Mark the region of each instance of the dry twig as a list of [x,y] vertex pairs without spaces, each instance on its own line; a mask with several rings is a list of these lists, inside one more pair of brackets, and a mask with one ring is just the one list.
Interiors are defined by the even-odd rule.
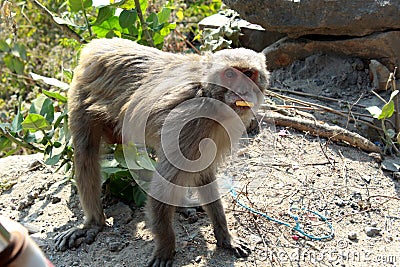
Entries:
[[313,135],[328,138],[335,141],[343,141],[348,143],[353,146],[361,148],[363,150],[370,152],[375,152],[380,153],[380,148],[367,139],[356,133],[347,130],[338,126],[333,126],[323,123],[306,119],[302,119],[297,117],[291,117],[285,116],[275,112],[270,112],[266,114],[258,114],[264,120],[268,120],[273,119],[276,124],[282,126],[288,127],[292,127],[299,130],[308,132]]

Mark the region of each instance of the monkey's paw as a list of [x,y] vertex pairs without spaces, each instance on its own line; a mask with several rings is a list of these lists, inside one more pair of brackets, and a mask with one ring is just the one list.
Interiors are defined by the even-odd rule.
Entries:
[[171,259],[167,259],[167,260],[159,258],[160,257],[153,257],[153,259],[148,263],[147,267],[172,267],[173,265],[173,260]]
[[55,238],[55,246],[56,250],[63,251],[73,248],[79,247],[82,242],[89,244],[93,243],[97,234],[101,231],[102,227],[100,226],[91,226],[82,228],[74,227],[59,234]]
[[217,242],[217,246],[227,249],[232,251],[236,257],[240,258],[244,258],[249,256],[251,252],[251,250],[248,246],[247,242],[243,240],[239,239],[233,239],[229,242],[222,242],[222,244],[218,244]]

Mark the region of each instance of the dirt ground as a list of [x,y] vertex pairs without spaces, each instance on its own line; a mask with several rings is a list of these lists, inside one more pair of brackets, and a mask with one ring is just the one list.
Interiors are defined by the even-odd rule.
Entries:
[[[260,134],[252,138],[242,140],[240,148],[219,170],[219,176],[226,181],[233,180],[231,184],[239,195],[240,202],[257,211],[289,224],[289,226],[280,225],[261,216],[251,213],[239,205],[228,191],[223,196],[230,231],[247,242],[253,253],[246,259],[236,259],[232,254],[217,248],[210,221],[204,213],[199,213],[199,220],[191,224],[180,213],[175,216],[175,227],[177,239],[177,251],[174,266],[395,266],[400,266],[400,182],[394,173],[383,171],[380,163],[363,151],[345,144],[333,143],[328,140],[310,136],[306,133],[264,124]],[[147,227],[143,208],[135,208],[110,197],[103,201],[110,226],[100,233],[92,245],[83,244],[77,249],[63,252],[55,251],[53,238],[58,232],[83,222],[83,216],[76,191],[70,180],[64,175],[39,163],[41,155],[16,156],[0,159],[0,184],[13,184],[10,189],[0,193],[0,213],[16,220],[29,227],[35,232],[32,236],[55,266],[144,266],[150,257],[154,245],[151,234]],[[290,210],[298,216],[301,229],[316,237],[330,235],[329,223],[333,224],[334,238],[319,240],[309,239],[293,229],[295,222],[290,215]],[[298,71],[292,68],[292,77],[284,77],[278,73],[274,77],[282,83],[293,78]],[[359,73],[359,78],[351,89],[363,84],[364,74]],[[311,81],[317,85],[322,85],[320,81]],[[318,215],[325,217],[327,222],[321,220]],[[295,89],[291,83],[285,87]],[[350,91],[348,97],[356,97]],[[297,80],[308,80],[299,76]]]
[[[237,205],[230,194],[225,194],[224,201],[231,231],[249,243],[252,253],[247,259],[238,259],[221,249],[216,248],[211,226],[206,214],[200,213],[198,222],[191,224],[181,215],[176,214],[177,250],[175,266],[400,266],[400,216],[399,195],[400,183],[393,178],[391,173],[385,173],[374,159],[356,148],[335,144],[291,130],[279,129],[275,131],[265,128],[261,134],[254,139],[229,163],[221,169],[221,177],[233,177],[236,190],[241,194],[240,200],[247,205],[274,218],[293,224],[293,219],[287,214],[290,207],[304,208],[325,216],[332,225],[335,232],[334,238],[322,241],[315,241],[307,238],[288,227],[271,222],[260,216],[251,214]],[[33,236],[55,266],[144,266],[151,254],[153,246],[151,234],[146,227],[144,210],[140,208],[132,208],[116,200],[106,201],[106,213],[111,227],[106,228],[91,245],[83,244],[76,250],[58,252],[54,250],[53,238],[59,229],[82,223],[82,213],[76,193],[71,183],[66,177],[36,163],[40,155],[14,156],[0,160],[1,180],[17,183],[0,195],[1,213],[31,227],[37,231]],[[299,212],[299,217],[303,227],[309,233],[315,235],[329,235],[329,227],[309,212]]]

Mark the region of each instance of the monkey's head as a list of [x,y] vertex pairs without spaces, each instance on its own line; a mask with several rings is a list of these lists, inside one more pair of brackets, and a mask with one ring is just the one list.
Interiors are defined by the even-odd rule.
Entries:
[[269,84],[269,74],[266,68],[266,60],[264,55],[248,49],[240,48],[236,49],[230,49],[219,51],[212,55],[212,65],[207,72],[206,81],[204,88],[206,96],[215,98],[225,103],[233,109],[246,123],[253,115],[257,110],[262,102],[264,97],[263,93]]

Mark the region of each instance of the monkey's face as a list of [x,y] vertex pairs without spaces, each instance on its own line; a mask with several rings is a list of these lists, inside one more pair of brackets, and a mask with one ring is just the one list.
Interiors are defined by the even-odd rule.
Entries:
[[263,93],[259,86],[260,78],[260,71],[252,68],[246,69],[231,67],[222,69],[219,73],[219,78],[220,84],[225,90],[223,102],[230,106],[240,117],[245,118],[252,116],[253,113],[256,112],[263,100]]

